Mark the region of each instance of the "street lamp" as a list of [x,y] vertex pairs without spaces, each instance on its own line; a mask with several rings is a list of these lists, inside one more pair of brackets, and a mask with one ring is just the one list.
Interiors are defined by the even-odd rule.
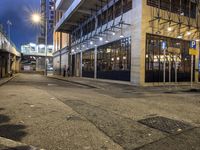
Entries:
[[31,15],[31,19],[33,23],[38,24],[43,23],[41,22],[45,21],[46,30],[45,33],[45,54],[46,52],[45,57],[45,74],[47,77],[47,52],[48,48],[47,50],[48,44],[47,39],[48,39],[47,35],[48,36],[47,34],[48,30],[48,20],[46,17],[45,20],[44,19],[43,21],[41,15],[39,13],[35,13]]
[[41,23],[41,18],[40,14],[34,13],[36,14],[32,14],[31,18],[32,22],[37,24],[40,23]]

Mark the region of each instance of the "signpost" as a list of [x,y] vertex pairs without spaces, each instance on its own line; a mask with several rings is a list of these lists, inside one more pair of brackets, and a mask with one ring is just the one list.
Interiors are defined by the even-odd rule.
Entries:
[[163,81],[165,85],[166,79],[166,55],[167,43],[168,42],[164,41],[162,43],[162,48],[164,57],[163,68]]
[[[175,59],[175,65],[174,63],[175,71],[175,83],[177,83],[177,73],[178,65],[177,58],[179,54],[180,56],[181,50],[182,49],[173,47],[168,47],[167,49],[169,53],[173,54],[175,54],[171,56],[169,55],[170,56],[169,65],[169,82],[171,82],[171,58],[172,56],[174,60]],[[175,58],[174,57],[175,55]]]
[[191,88],[193,85],[193,74],[194,68],[193,70],[194,67],[194,63],[193,65],[194,60],[194,56],[198,55],[198,51],[196,49],[196,41],[191,41],[190,44],[189,54],[191,55]]

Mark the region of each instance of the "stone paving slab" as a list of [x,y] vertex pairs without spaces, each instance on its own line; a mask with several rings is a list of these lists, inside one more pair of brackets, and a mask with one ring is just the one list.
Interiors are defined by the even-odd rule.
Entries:
[[68,100],[64,102],[71,107],[73,109],[85,117],[95,125],[98,129],[102,131],[107,135],[115,142],[122,146],[125,150],[132,150],[137,147],[139,147],[148,143],[150,143],[166,136],[168,135],[157,130],[144,126],[141,124],[135,121],[116,114],[105,110],[100,108],[96,106],[91,105],[85,102],[76,100]]
[[196,128],[183,132],[179,134],[167,137],[152,143],[136,149],[134,150],[200,150],[200,128]]

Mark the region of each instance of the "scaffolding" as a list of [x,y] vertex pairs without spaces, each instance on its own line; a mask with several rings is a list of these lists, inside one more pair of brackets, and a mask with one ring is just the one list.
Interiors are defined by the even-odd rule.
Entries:
[[[108,36],[111,35],[115,35],[115,32],[121,31],[121,35],[124,26],[130,26],[131,24],[126,23],[124,20],[124,12],[125,14],[124,7],[124,2],[127,0],[97,0],[95,9],[90,9],[90,14],[84,16],[79,20],[78,25],[79,26],[73,26],[73,28],[71,28],[72,33],[71,33],[73,41],[72,45],[76,47],[78,45],[80,46],[80,49],[78,48],[77,49],[81,50],[81,45],[85,46],[86,44],[87,48],[89,44],[93,44],[97,40],[104,38],[106,39],[106,42],[108,42]],[[115,15],[117,11],[116,7],[116,3],[120,3],[121,6],[120,11],[120,16]],[[85,35],[83,35],[83,29],[84,27],[88,29],[90,31]],[[117,17],[121,17],[119,21],[116,20]],[[98,20],[99,16],[101,21],[99,24]],[[109,20],[109,18],[111,15],[113,19]],[[107,23],[103,23],[104,20]]]
[[152,6],[151,9],[151,19],[149,22],[152,29],[152,33],[155,34],[165,34],[166,32],[167,31],[174,35],[175,33],[177,38],[181,38],[189,40],[199,40],[200,38],[200,24],[199,20],[200,14],[200,0],[187,0],[187,2],[186,2],[182,0],[177,0],[176,2],[172,0],[148,0],[149,5]]

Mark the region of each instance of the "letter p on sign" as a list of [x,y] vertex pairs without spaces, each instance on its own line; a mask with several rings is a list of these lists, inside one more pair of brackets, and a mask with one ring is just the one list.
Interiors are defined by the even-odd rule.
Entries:
[[190,48],[195,49],[196,49],[196,41],[191,41],[190,44]]

